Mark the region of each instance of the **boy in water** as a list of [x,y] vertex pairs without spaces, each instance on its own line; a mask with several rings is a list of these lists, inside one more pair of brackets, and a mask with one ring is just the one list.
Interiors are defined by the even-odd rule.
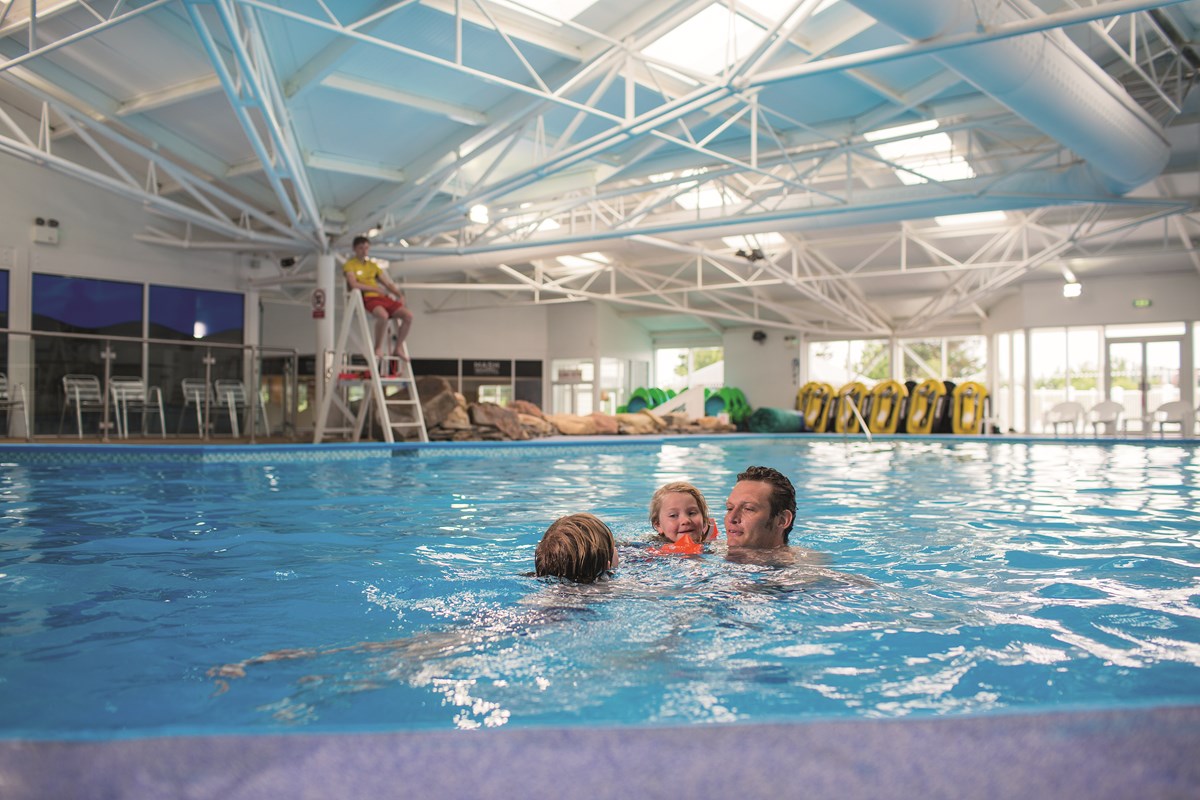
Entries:
[[716,523],[709,518],[707,504],[701,492],[688,482],[672,482],[661,487],[652,495],[649,517],[651,524],[657,533],[669,541],[659,552],[700,553],[704,542],[715,539],[717,535]]
[[615,541],[611,531],[606,524],[592,514],[577,513],[561,517],[553,522],[545,532],[535,551],[535,574],[539,577],[551,576],[581,583],[592,583],[619,565]]

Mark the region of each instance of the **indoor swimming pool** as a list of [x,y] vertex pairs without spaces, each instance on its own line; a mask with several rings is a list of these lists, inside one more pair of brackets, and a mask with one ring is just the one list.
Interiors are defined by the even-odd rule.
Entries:
[[[535,446],[196,448],[9,448],[0,453],[0,709],[0,737],[11,740],[103,741],[144,737],[250,734],[665,727],[935,718],[1194,705],[1200,701],[1200,459],[1195,443],[1106,443],[731,436]],[[798,488],[798,515],[790,541],[805,557],[784,567],[729,556],[724,544],[723,505],[739,471],[752,464],[772,465],[791,477]],[[531,579],[534,545],[555,516],[589,510],[611,524],[623,563],[610,580],[586,587]],[[690,480],[705,494],[723,535],[704,556],[654,556],[646,508],[656,486]]]

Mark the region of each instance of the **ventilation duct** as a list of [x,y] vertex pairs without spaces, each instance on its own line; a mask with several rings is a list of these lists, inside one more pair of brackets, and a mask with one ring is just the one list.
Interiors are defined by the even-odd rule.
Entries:
[[[1056,29],[936,52],[934,57],[981,90],[1088,162],[1108,190],[1121,195],[1159,175],[1167,162],[1170,149],[1160,126],[1134,101],[1119,83],[1109,76],[1061,31]],[[846,0],[908,39],[919,40],[976,32],[983,23],[990,28],[1037,17],[1042,13],[1022,0],[985,4],[991,16],[981,21],[976,11],[980,4],[951,0]]]

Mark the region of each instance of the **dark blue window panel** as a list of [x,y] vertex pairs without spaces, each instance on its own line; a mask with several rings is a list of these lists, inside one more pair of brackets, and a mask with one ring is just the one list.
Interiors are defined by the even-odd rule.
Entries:
[[100,333],[138,337],[142,336],[142,298],[143,288],[141,284],[38,274],[34,273],[32,285],[33,329],[39,330]]
[[0,313],[8,314],[9,306],[9,270],[0,270]]
[[154,338],[196,338],[197,323],[203,323],[204,335],[199,338],[241,343],[244,325],[244,299],[243,294],[162,286],[151,286],[149,308],[151,328],[150,336]]

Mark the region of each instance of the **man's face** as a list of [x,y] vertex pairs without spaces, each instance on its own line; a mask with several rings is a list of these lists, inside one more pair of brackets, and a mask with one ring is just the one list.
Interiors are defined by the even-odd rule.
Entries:
[[743,480],[736,484],[727,501],[725,519],[726,536],[730,548],[774,549],[785,545],[783,532],[791,522],[791,512],[784,510],[774,519],[771,515],[770,497],[772,486],[766,482]]
[[364,261],[368,257],[370,246],[370,242],[363,242],[354,246],[354,252],[357,258]]

